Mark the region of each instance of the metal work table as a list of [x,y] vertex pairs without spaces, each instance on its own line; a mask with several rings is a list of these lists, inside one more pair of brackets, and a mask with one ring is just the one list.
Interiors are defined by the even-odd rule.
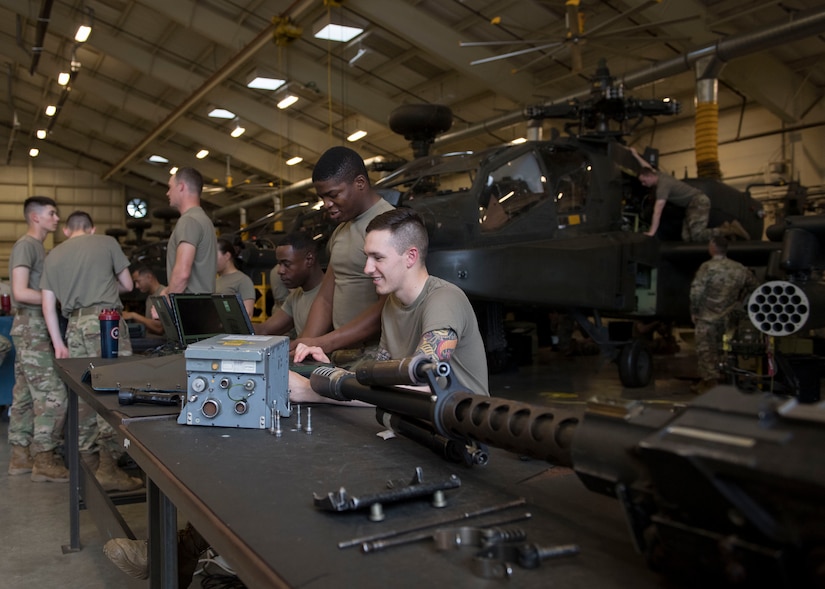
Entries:
[[99,485],[94,475],[81,463],[78,450],[78,397],[83,399],[117,431],[122,431],[121,425],[135,419],[173,419],[180,411],[174,407],[143,405],[119,406],[117,392],[97,392],[81,379],[92,363],[100,366],[146,359],[139,357],[113,359],[91,358],[76,358],[55,360],[56,373],[68,387],[68,397],[66,443],[66,457],[70,473],[69,492],[70,541],[63,548],[64,552],[74,552],[81,549],[79,512],[83,504],[89,510],[100,529],[112,537],[119,536],[134,537],[116,507],[115,503],[125,503],[145,500],[144,493],[106,493]]
[[[515,568],[510,582],[522,587],[649,587],[665,586],[666,581],[647,569],[641,556],[635,553],[617,501],[588,492],[572,472],[494,449],[489,466],[470,469],[444,461],[429,450],[403,438],[381,440],[373,409],[315,406],[312,412],[312,434],[294,430],[297,418],[282,419],[283,435],[279,438],[264,430],[184,426],[169,420],[135,420],[124,422],[123,430],[129,441],[129,453],[158,488],[162,500],[150,502],[150,530],[166,529],[160,536],[150,536],[151,586],[175,586],[172,529],[175,513],[166,503],[167,498],[225,558],[249,587],[412,587],[433,586],[490,587],[506,581],[476,577],[470,567],[474,548],[437,553],[431,540],[365,555],[358,548],[338,549],[338,542],[387,530],[405,528],[525,497],[526,506],[450,525],[476,525],[529,511],[533,519],[504,526],[524,528],[528,541],[543,545],[577,543],[581,554],[544,562],[535,570]],[[447,506],[437,510],[426,500],[384,506],[386,519],[379,523],[369,521],[369,510],[332,513],[315,508],[312,493],[324,495],[343,486],[354,496],[381,491],[389,479],[409,482],[420,465],[426,481],[442,480],[455,473],[461,480],[460,488],[446,491]]]

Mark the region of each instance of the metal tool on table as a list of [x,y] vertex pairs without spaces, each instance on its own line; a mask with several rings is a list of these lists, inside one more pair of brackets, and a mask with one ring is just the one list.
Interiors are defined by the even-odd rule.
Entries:
[[339,512],[357,510],[368,507],[371,509],[370,520],[379,521],[383,519],[383,505],[427,496],[434,497],[433,506],[443,506],[443,491],[460,487],[460,479],[455,475],[451,475],[448,479],[429,483],[424,482],[423,471],[420,467],[416,467],[414,477],[409,483],[400,485],[393,481],[388,481],[388,488],[381,492],[359,496],[350,496],[343,486],[337,491],[329,492],[325,496],[314,494],[314,505],[323,510]]
[[181,406],[182,392],[171,392],[159,390],[145,390],[134,388],[125,388],[118,391],[118,401],[120,405],[132,405],[137,403],[167,406]]
[[435,528],[486,515],[525,505],[526,501],[523,497],[516,500],[483,508],[469,512],[465,512],[458,516],[454,516],[438,519],[406,528],[386,531],[339,542],[338,546],[340,549],[363,545],[364,543],[387,539],[431,528]]
[[514,572],[513,565],[517,564],[522,568],[528,569],[537,568],[543,560],[575,555],[580,552],[578,545],[572,544],[544,547],[531,543],[497,543],[490,546],[477,553],[472,562],[472,569],[475,574],[484,578],[509,578]]
[[442,550],[449,548],[456,548],[462,545],[484,547],[497,543],[524,540],[527,533],[521,529],[503,529],[498,526],[532,518],[532,514],[527,511],[516,516],[504,519],[488,524],[489,527],[473,527],[467,526],[438,529],[434,531],[424,531],[391,539],[367,541],[362,543],[361,548],[363,553],[371,553],[394,547],[431,539],[435,541],[436,547]]

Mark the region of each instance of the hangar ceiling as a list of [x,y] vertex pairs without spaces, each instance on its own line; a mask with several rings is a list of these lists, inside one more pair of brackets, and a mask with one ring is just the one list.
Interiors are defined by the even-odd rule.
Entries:
[[[683,101],[682,117],[690,117],[696,78],[683,55],[712,52],[715,43],[751,40],[721,72],[720,108],[746,100],[761,102],[787,124],[797,121],[821,99],[825,83],[825,9],[818,0],[455,0],[134,0],[0,0],[0,48],[7,85],[0,93],[0,124],[7,146],[4,163],[23,162],[31,148],[163,202],[170,166],[196,166],[214,187],[204,197],[210,209],[235,206],[306,178],[320,154],[358,129],[368,134],[350,145],[365,157],[411,158],[408,142],[388,129],[388,116],[399,104],[429,102],[449,105],[455,116],[452,130],[436,144],[437,150],[477,149],[510,141],[525,134],[524,106],[555,101],[586,92],[598,60],[605,57],[613,76],[630,81],[628,93],[642,97],[671,96]],[[315,39],[313,25],[326,18],[360,24],[364,33],[345,43]],[[273,75],[287,82],[276,91],[246,88],[252,73]],[[79,24],[93,27],[86,43],[73,40]],[[231,120],[208,117],[212,108],[225,108],[237,116]],[[275,106],[288,93],[300,99],[285,110]],[[57,76],[76,69],[67,92]],[[250,220],[272,205],[247,206]],[[48,105],[61,105],[55,118],[44,114]],[[170,163],[149,163],[150,155],[161,155]],[[801,27],[783,36],[776,33],[788,25]],[[247,129],[239,138],[229,134],[237,125]],[[493,45],[460,46],[461,42],[498,42]],[[290,167],[285,161],[297,155],[304,161]],[[49,129],[45,139],[36,138],[37,129]],[[203,160],[194,155],[203,148],[210,152]],[[517,53],[475,65],[470,62]]]

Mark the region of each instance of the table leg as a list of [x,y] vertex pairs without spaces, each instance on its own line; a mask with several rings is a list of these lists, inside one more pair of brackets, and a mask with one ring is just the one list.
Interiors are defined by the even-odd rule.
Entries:
[[178,583],[177,574],[177,514],[176,507],[160,490],[152,481],[147,479],[147,488],[148,508],[150,588],[171,589],[176,588]]
[[62,546],[62,552],[67,553],[81,551],[80,536],[80,489],[82,474],[80,470],[78,424],[79,419],[78,412],[78,398],[75,392],[69,387],[68,392],[67,423],[65,445],[67,453],[68,467],[70,472],[69,483],[69,508],[70,530],[70,544]]

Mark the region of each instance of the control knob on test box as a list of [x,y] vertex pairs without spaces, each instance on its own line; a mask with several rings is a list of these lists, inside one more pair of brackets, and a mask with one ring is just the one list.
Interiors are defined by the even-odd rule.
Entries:
[[290,416],[288,392],[289,338],[281,336],[230,335],[218,335],[189,345],[184,352],[187,376],[187,394],[178,420],[179,424],[265,429],[271,426],[273,404],[282,417]]

